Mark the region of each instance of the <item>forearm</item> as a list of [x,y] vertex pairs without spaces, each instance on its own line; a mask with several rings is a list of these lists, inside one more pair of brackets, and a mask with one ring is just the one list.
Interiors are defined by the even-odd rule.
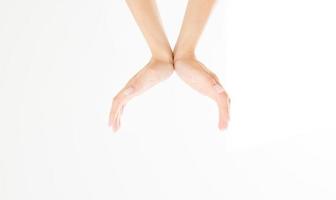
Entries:
[[212,9],[216,1],[217,0],[189,0],[184,18],[180,33],[176,44],[174,50],[174,58],[176,59],[179,57],[186,55],[190,56],[194,56],[195,48],[206,24]]
[[155,0],[126,0],[127,4],[133,15],[137,24],[142,32],[148,44],[152,54],[155,58],[159,59],[168,60],[172,60],[172,51],[168,40],[166,36],[163,28],[161,24],[160,18]]

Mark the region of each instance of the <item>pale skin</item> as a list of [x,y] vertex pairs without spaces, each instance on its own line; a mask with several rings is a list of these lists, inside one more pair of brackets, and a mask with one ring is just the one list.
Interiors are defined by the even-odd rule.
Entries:
[[134,97],[141,94],[157,84],[165,80],[171,76],[174,70],[181,79],[192,88],[204,95],[209,97],[215,101],[218,107],[219,113],[218,129],[222,130],[227,128],[230,117],[229,109],[230,105],[230,98],[228,94],[221,84],[217,76],[196,59],[195,52],[196,47],[216,0],[189,0],[178,39],[173,51],[171,48],[162,26],[155,0],[125,0],[146,40],[152,55],[149,62],[137,73],[133,76],[113,99],[112,106],[109,117],[109,124],[114,132],[118,131],[120,127],[120,120],[125,105]]

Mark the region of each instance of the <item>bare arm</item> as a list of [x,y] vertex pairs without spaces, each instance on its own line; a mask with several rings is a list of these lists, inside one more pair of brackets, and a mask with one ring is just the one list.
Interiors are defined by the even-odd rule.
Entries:
[[174,49],[174,56],[176,60],[181,56],[187,55],[194,56],[195,49],[199,39],[207,22],[212,9],[216,1],[214,0],[189,0],[184,17],[183,23],[180,32],[177,42]]
[[134,17],[146,40],[150,48],[152,54],[156,59],[171,60],[172,58],[172,51],[169,43],[162,26],[159,14],[155,0],[126,0],[127,4],[131,11]]

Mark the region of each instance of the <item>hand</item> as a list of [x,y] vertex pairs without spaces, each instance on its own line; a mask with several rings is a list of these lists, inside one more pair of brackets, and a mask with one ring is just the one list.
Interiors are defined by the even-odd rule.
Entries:
[[112,126],[114,133],[120,128],[120,119],[125,105],[129,101],[134,97],[141,94],[150,88],[162,81],[166,79],[173,73],[174,69],[172,61],[167,61],[159,60],[152,58],[145,67],[144,67],[129,80],[125,86],[113,99],[112,106],[109,117],[109,126]]
[[222,129],[227,128],[230,117],[229,109],[230,105],[230,98],[229,96],[220,83],[218,77],[212,72],[204,66],[201,62],[197,61],[194,56],[188,56],[186,57],[174,58],[174,64],[175,70],[179,77],[186,83],[191,87],[196,90],[202,94],[207,96],[214,100],[217,103],[219,111],[219,119],[218,128],[222,130]]

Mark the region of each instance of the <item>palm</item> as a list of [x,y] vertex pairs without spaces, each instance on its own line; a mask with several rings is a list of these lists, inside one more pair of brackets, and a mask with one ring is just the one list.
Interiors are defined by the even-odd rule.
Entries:
[[185,58],[176,60],[174,66],[175,66],[175,70],[179,77],[187,84],[194,89],[202,94],[211,98],[217,103],[219,111],[219,119],[218,128],[222,129],[227,127],[229,118],[230,118],[229,113],[230,99],[227,93],[221,85],[216,75],[208,69],[200,62],[193,58]]
[[113,99],[111,111],[110,110],[109,124],[112,125],[114,131],[117,131],[120,127],[120,119],[125,105],[129,101],[134,97],[141,94],[150,88],[154,86],[164,80],[168,78],[173,72],[173,64],[168,62],[151,59],[148,64],[144,67],[129,80],[125,86]]

